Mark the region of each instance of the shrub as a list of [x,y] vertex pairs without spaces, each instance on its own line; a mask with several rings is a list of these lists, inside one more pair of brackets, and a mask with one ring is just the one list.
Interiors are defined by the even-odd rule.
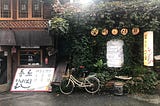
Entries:
[[[136,70],[134,74],[135,75],[131,81],[129,82],[128,83],[129,88],[132,94],[133,93],[154,93],[154,91],[155,91],[158,80],[157,79],[158,76],[156,72],[147,70],[148,69],[143,69],[145,70]],[[137,69],[139,69],[138,67]]]

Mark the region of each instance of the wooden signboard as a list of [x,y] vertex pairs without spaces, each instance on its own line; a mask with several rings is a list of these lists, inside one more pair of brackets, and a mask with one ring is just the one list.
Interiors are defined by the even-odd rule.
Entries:
[[12,84],[11,91],[51,91],[51,86],[50,84],[52,81],[55,69],[53,68],[18,68],[14,79]]

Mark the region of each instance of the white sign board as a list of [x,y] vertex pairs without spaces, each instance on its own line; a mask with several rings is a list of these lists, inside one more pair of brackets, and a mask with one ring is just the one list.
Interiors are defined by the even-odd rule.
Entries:
[[153,66],[153,31],[148,31],[144,33],[144,65],[147,66]]
[[107,44],[107,51],[106,55],[107,59],[107,63],[108,67],[122,67],[123,63],[124,63],[124,59],[123,48],[124,42],[121,40],[110,40],[112,41],[108,41]]
[[11,88],[11,91],[51,91],[50,83],[51,83],[53,78],[54,72],[55,69],[53,68],[18,68]]

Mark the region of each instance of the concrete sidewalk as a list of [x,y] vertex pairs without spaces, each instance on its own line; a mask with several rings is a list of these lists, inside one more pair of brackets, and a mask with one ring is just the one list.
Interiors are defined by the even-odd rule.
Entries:
[[34,94],[31,92],[11,92],[7,91],[5,92],[1,92],[0,95],[0,101],[3,101],[4,100],[16,98],[23,97]]
[[160,106],[160,96],[157,94],[153,95],[143,94],[136,94],[134,95],[129,95],[129,97],[142,101],[154,104],[159,104]]
[[130,97],[138,100],[150,103],[155,104],[159,104],[160,106],[160,80],[156,88],[154,93],[152,94],[134,94],[130,95]]
[[[21,98],[29,96],[40,95],[51,95],[56,96],[54,97],[61,95],[61,96],[64,94],[58,94],[54,92],[53,93],[43,92],[2,92],[4,93],[0,93],[0,101],[10,100],[15,99]],[[160,95],[158,94],[153,95],[143,94],[131,94],[133,95],[128,95],[125,97],[131,98],[136,100],[141,101],[148,103],[154,104],[156,105],[160,105]],[[96,95],[92,95],[95,96],[97,95],[102,96],[106,95],[110,96],[111,95],[105,94],[100,95],[102,94],[94,94]],[[78,92],[79,93],[77,94],[83,95],[87,94],[86,93],[82,91],[83,92]],[[75,95],[77,92],[74,93],[70,95]],[[122,98],[125,96],[118,96],[119,98],[123,97]],[[113,96],[112,94],[111,97]],[[66,96],[65,94],[64,96]]]
[[[73,94],[69,95],[58,94],[54,93],[42,92],[20,92],[22,93],[16,92],[3,92],[5,93],[0,93],[0,106],[27,106],[31,105],[36,106],[160,106],[160,104],[158,104],[158,102],[153,102],[147,101],[151,99],[150,96],[147,99],[145,96],[146,95],[135,95],[121,96],[117,96],[104,94],[100,95],[101,94],[96,94],[92,95],[85,92],[74,92]],[[145,100],[142,100],[140,97],[146,98]],[[156,99],[157,97],[155,96],[152,98]],[[156,100],[158,101],[158,99]]]

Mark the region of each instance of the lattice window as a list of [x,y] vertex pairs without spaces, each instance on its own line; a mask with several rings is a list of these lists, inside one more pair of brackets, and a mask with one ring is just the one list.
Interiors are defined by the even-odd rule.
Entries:
[[11,0],[0,0],[0,18],[11,18]]
[[41,0],[18,0],[18,18],[29,19],[34,19],[35,17],[35,19],[39,18],[43,18],[43,1]]
[[41,65],[42,63],[41,59],[42,61],[42,54],[41,50],[30,50],[24,49],[26,50],[20,50],[19,52],[20,56],[19,54],[20,57],[19,60],[20,58],[19,63],[21,65]]
[[32,17],[41,17],[41,11],[42,7],[41,2],[40,0],[33,0],[32,3]]
[[19,18],[28,18],[28,0],[19,0],[19,4],[18,2],[19,6],[19,9],[18,7],[19,10],[18,9],[19,12]]

